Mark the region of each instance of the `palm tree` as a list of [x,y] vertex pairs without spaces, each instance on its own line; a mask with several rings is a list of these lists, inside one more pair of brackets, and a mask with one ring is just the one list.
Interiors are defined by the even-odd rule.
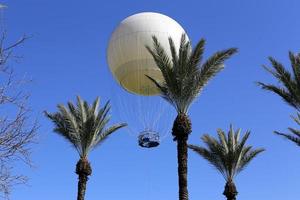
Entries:
[[169,44],[172,57],[169,57],[166,52],[167,50],[162,47],[157,38],[153,35],[153,48],[146,46],[146,47],[151,54],[157,66],[161,71],[165,82],[159,82],[148,76],[158,88],[161,94],[161,96],[175,108],[177,112],[177,116],[174,121],[172,132],[174,139],[177,143],[178,174],[179,182],[179,200],[188,200],[187,177],[187,160],[188,156],[187,149],[187,142],[189,134],[192,132],[191,122],[188,115],[188,110],[191,104],[211,78],[223,69],[225,61],[238,51],[236,48],[232,48],[217,52],[202,64],[202,58],[205,44],[205,40],[201,39],[192,51],[191,42],[186,40],[185,34],[183,34],[181,38],[178,54],[173,40],[169,37]]
[[[299,115],[300,109],[300,54],[295,54],[289,51],[289,57],[291,64],[292,70],[292,74],[279,62],[273,58],[269,56],[269,60],[273,68],[273,69],[266,66],[263,66],[265,70],[266,70],[277,79],[281,86],[277,86],[272,84],[265,84],[261,82],[257,82],[260,87],[265,90],[270,91],[280,96],[287,104],[291,106],[297,110],[297,117],[292,117],[295,122],[300,126],[300,113]],[[292,128],[288,128],[291,134],[282,133],[274,130],[274,133],[282,136],[286,138],[300,146],[300,131]]]
[[227,198],[227,200],[235,200],[238,193],[235,186],[234,181],[235,176],[243,170],[250,162],[254,158],[260,153],[264,151],[262,148],[253,150],[251,146],[246,146],[245,144],[250,134],[248,130],[239,142],[240,130],[234,131],[231,125],[227,137],[222,129],[217,130],[218,135],[218,139],[213,138],[207,134],[203,135],[201,139],[207,147],[202,147],[194,145],[188,145],[188,147],[197,153],[205,159],[217,169],[222,175],[226,181],[225,189],[223,193]]
[[108,115],[110,108],[109,101],[99,111],[99,98],[96,99],[91,106],[85,101],[83,101],[78,95],[77,100],[77,105],[75,105],[71,102],[68,102],[68,108],[60,104],[57,106],[59,111],[52,114],[45,111],[45,115],[53,122],[55,126],[54,131],[69,141],[73,146],[79,154],[80,158],[76,165],[76,173],[79,178],[78,185],[78,189],[77,200],[84,200],[85,193],[86,189],[86,185],[88,178],[92,172],[91,166],[88,160],[88,155],[91,150],[98,146],[111,134],[122,127],[127,125],[124,123],[112,125],[111,127],[106,127],[111,117]]

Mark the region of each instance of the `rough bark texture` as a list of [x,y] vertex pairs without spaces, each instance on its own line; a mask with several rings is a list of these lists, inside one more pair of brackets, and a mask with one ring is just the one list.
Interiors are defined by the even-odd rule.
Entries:
[[183,139],[187,140],[189,135],[191,132],[191,122],[189,118],[186,114],[178,114],[175,120],[173,125],[172,134],[174,138],[173,140],[176,141],[178,139]]
[[179,200],[188,200],[187,178],[187,160],[188,156],[187,147],[187,140],[182,139],[178,139],[177,142],[177,152],[178,166],[178,170],[179,188]]
[[77,200],[84,200],[85,196],[86,189],[86,185],[88,180],[88,176],[91,175],[92,171],[90,164],[86,159],[81,159],[77,162],[76,169],[76,174],[78,174],[78,189]]
[[223,195],[227,197],[227,200],[236,200],[236,197],[238,193],[236,189],[236,187],[233,181],[228,181],[225,186],[225,188],[223,194]]
[[173,125],[172,134],[174,137],[175,142],[177,139],[177,149],[178,169],[179,189],[179,200],[188,200],[187,176],[187,162],[188,156],[187,143],[188,137],[191,132],[191,124],[190,120],[188,116],[184,114],[179,114],[176,118]]

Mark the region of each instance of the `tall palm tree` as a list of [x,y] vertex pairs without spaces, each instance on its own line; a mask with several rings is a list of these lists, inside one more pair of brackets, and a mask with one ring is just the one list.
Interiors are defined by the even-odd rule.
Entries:
[[79,178],[78,185],[78,189],[77,200],[84,200],[85,193],[86,189],[86,185],[88,178],[92,172],[91,166],[88,160],[88,155],[91,150],[98,146],[111,134],[122,127],[126,126],[126,123],[116,124],[106,128],[111,116],[108,115],[110,108],[109,101],[99,111],[99,97],[94,101],[92,105],[90,105],[85,101],[83,101],[78,95],[77,100],[77,105],[74,105],[72,102],[68,102],[68,106],[66,107],[60,104],[57,106],[59,111],[52,114],[45,112],[46,117],[47,117],[53,122],[55,126],[54,131],[69,141],[77,151],[79,154],[80,158],[76,165],[76,173]]
[[203,147],[194,145],[188,145],[188,147],[197,153],[205,159],[217,169],[222,175],[225,178],[226,182],[225,188],[223,193],[227,198],[227,200],[235,200],[238,193],[236,187],[234,183],[234,179],[236,175],[244,169],[250,162],[254,158],[260,153],[264,151],[262,148],[253,150],[251,146],[246,146],[245,144],[250,134],[248,130],[241,140],[239,140],[241,130],[234,131],[232,126],[230,126],[230,129],[227,135],[220,129],[217,130],[218,135],[218,139],[213,138],[207,134],[203,135],[201,139],[207,147]]
[[[295,122],[300,126],[300,113],[299,115],[300,109],[300,54],[295,54],[289,51],[289,57],[291,64],[292,69],[292,73],[287,70],[282,64],[273,58],[269,56],[269,60],[273,68],[266,67],[268,66],[263,66],[268,72],[276,78],[280,85],[278,86],[271,84],[266,84],[258,81],[258,84],[262,89],[273,92],[279,96],[289,105],[297,110],[297,117],[292,117]],[[292,128],[288,128],[291,134],[282,133],[274,130],[274,133],[282,136],[286,138],[300,146],[300,131]]]
[[177,143],[178,174],[179,182],[179,200],[188,200],[187,177],[187,157],[188,159],[187,144],[188,136],[192,131],[191,122],[188,115],[188,111],[191,104],[211,78],[223,69],[225,61],[238,51],[236,48],[232,48],[216,52],[208,59],[202,63],[202,58],[205,44],[205,40],[201,39],[193,50],[190,42],[186,40],[185,34],[183,34],[181,38],[179,50],[175,47],[173,39],[169,37],[169,44],[172,57],[169,57],[166,52],[167,50],[162,47],[157,38],[153,35],[153,47],[146,46],[156,63],[157,67],[161,70],[164,80],[163,82],[159,82],[148,76],[158,88],[161,94],[161,96],[175,108],[177,112],[177,116],[174,121],[172,132],[174,139]]

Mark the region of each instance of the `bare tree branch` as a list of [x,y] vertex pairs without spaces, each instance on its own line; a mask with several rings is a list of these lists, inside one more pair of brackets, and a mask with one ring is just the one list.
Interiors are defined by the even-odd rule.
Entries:
[[0,198],[3,197],[7,200],[12,189],[15,185],[26,183],[28,178],[22,174],[15,174],[17,173],[14,167],[17,164],[22,164],[32,167],[31,152],[32,144],[36,142],[36,137],[38,126],[37,121],[32,121],[30,117],[31,111],[28,104],[28,100],[31,95],[24,89],[24,85],[30,81],[23,78],[19,78],[10,66],[11,60],[17,58],[14,54],[14,49],[21,45],[28,37],[24,36],[22,37],[14,43],[7,46],[5,45],[6,37],[6,33],[3,33],[0,37]]

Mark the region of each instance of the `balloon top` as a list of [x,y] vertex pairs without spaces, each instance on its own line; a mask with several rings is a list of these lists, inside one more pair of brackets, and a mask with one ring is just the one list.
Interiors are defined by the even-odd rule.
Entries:
[[168,38],[170,37],[174,40],[175,46],[178,49],[179,48],[181,36],[185,33],[184,29],[173,19],[163,14],[151,12],[145,12],[132,15],[126,18],[122,21],[120,23],[114,31],[110,39],[107,51],[107,58],[110,69],[115,78],[124,89],[134,94],[150,96],[160,94],[155,84],[147,77],[148,75],[159,82],[164,82],[160,69],[156,65],[152,56],[145,47],[146,45],[152,48],[153,44],[152,36],[156,36],[161,45],[166,51],[167,55],[171,57]]

